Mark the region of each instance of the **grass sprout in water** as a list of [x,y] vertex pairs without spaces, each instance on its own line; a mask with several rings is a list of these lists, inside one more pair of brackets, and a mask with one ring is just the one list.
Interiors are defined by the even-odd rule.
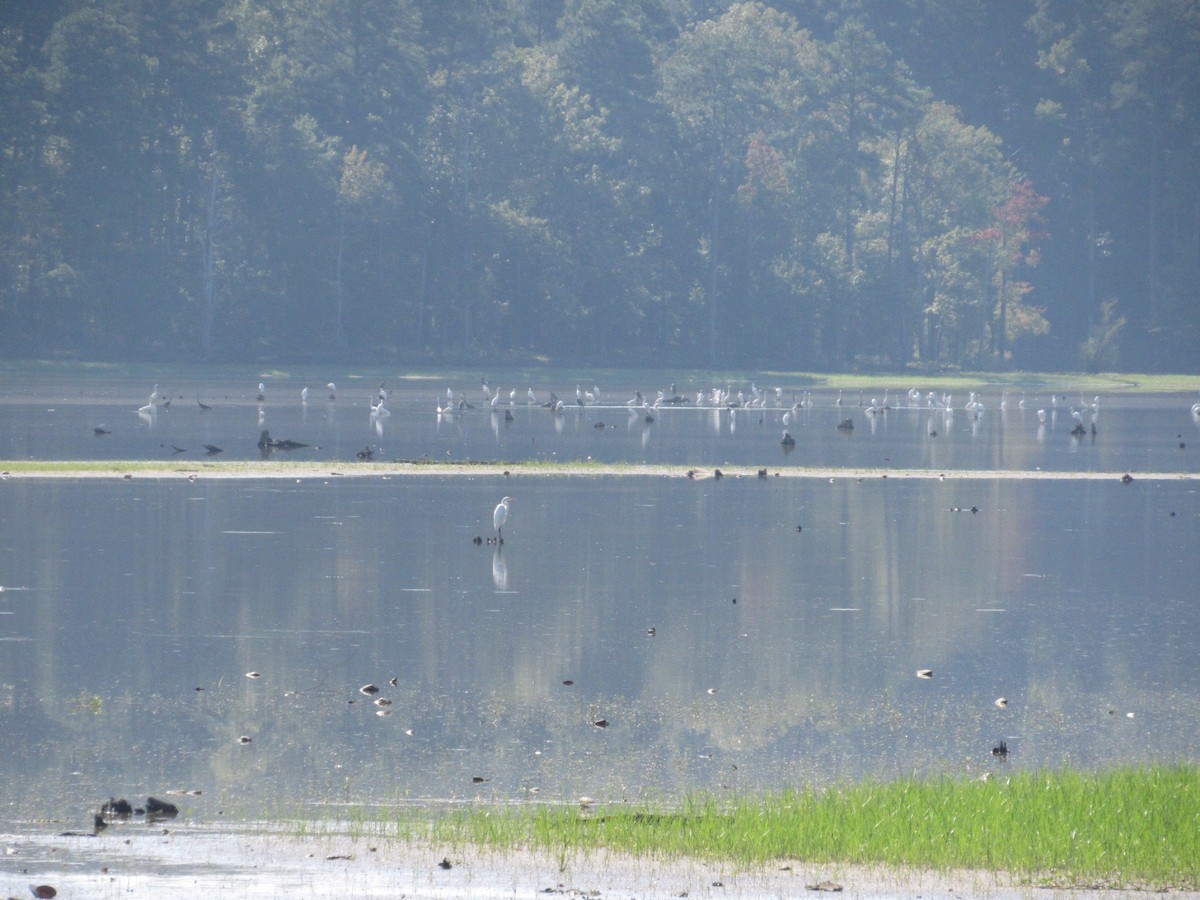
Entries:
[[1096,773],[1076,771],[997,773],[985,779],[904,779],[888,783],[847,784],[825,790],[801,789],[719,803],[710,797],[695,797],[678,808],[611,804],[525,808],[478,807],[437,818],[432,828],[435,839],[450,843],[472,843],[512,850],[531,848],[551,852],[564,866],[572,856],[606,849],[639,856],[703,858],[749,864],[790,860],[937,869],[976,869],[1013,872],[1029,883],[1060,887],[1180,889],[1196,890],[1200,879],[1200,767],[1176,766],[1113,770]]

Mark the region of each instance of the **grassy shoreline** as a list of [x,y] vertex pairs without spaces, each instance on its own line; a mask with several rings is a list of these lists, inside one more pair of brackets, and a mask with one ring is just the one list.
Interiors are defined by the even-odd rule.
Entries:
[[1075,771],[998,773],[987,780],[938,779],[856,784],[828,790],[790,790],[770,796],[723,803],[694,797],[675,810],[587,804],[584,808],[542,807],[536,809],[480,807],[439,817],[431,828],[427,817],[415,822],[410,810],[391,823],[399,833],[464,846],[482,846],[501,851],[531,850],[550,853],[563,861],[601,851],[640,857],[704,859],[753,866],[786,861],[908,869],[1003,871],[1031,885],[1095,889],[1200,890],[1200,768],[1191,764],[1087,773]]

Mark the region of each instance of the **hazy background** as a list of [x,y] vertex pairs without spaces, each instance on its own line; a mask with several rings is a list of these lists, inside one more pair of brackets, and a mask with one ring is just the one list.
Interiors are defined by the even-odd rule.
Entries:
[[685,0],[89,0],[12,0],[0,5],[0,356],[118,360],[552,363],[843,370],[950,366],[1195,371],[1200,323],[1200,120],[1200,9],[1194,0],[810,0],[769,5]]

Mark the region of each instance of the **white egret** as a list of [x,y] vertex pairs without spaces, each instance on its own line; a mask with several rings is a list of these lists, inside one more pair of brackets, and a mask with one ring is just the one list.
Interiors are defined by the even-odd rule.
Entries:
[[301,391],[301,400],[302,404],[306,404],[308,401],[308,388],[304,387]]
[[265,399],[265,384],[260,382],[258,385],[258,392],[256,398],[257,402],[262,403]]
[[336,386],[333,382],[329,382],[326,386],[329,392],[328,398],[331,402],[336,399]]
[[527,403],[530,405],[536,405],[538,401],[535,393],[530,386],[527,390]]
[[513,498],[505,496],[494,509],[493,518],[493,523],[498,535],[498,543],[503,543],[502,532],[502,526],[506,523],[509,512],[509,505]]

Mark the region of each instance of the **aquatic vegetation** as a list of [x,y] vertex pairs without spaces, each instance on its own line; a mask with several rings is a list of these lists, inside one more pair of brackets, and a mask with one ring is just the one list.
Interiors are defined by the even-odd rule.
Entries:
[[1178,766],[1104,771],[1017,772],[981,780],[943,779],[850,784],[826,790],[790,789],[780,793],[725,802],[698,796],[675,808],[588,807],[476,808],[439,817],[433,827],[439,840],[478,843],[503,848],[531,847],[550,851],[565,863],[572,855],[604,848],[632,854],[726,859],[749,864],[775,860],[1006,871],[1032,883],[1196,889],[1200,884],[1200,767]]

